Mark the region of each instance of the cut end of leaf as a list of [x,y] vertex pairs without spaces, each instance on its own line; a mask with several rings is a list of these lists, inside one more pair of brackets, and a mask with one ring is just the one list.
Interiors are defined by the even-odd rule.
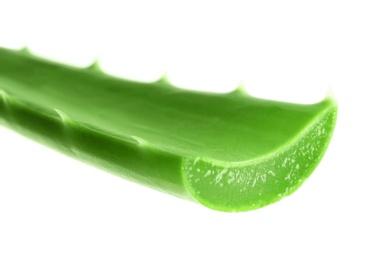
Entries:
[[213,161],[201,158],[190,158],[184,161],[183,168],[184,178],[189,191],[198,202],[212,209],[229,212],[247,211],[263,207],[280,200],[295,191],[310,175],[319,163],[325,152],[330,141],[337,117],[337,107],[335,102],[332,98],[328,98],[322,102],[329,102],[330,106],[325,110],[307,126],[297,138],[269,155],[247,162],[240,162],[234,163]]

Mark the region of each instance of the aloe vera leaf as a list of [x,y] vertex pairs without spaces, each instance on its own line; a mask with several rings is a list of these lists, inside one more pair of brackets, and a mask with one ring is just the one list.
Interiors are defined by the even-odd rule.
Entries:
[[280,102],[251,97],[241,89],[226,94],[206,93],[181,89],[171,86],[165,79],[151,83],[134,82],[107,75],[94,66],[84,69],[75,68],[42,59],[26,52],[0,49],[0,123],[37,141],[85,162],[97,166],[122,177],[176,196],[196,201],[213,209],[224,211],[245,211],[262,207],[279,200],[295,191],[313,171],[320,161],[332,136],[337,114],[337,103],[329,96],[319,103],[309,105]]

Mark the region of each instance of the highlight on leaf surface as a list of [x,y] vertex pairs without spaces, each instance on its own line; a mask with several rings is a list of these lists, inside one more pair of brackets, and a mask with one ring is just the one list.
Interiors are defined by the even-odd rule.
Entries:
[[0,49],[0,123],[39,142],[87,163],[106,170],[122,177],[173,195],[198,202],[213,209],[224,211],[245,211],[262,207],[279,200],[295,191],[309,176],[320,161],[330,141],[336,120],[337,105],[333,97],[329,96],[319,103],[308,105],[281,102],[256,98],[245,93],[242,83],[237,90],[224,94],[191,91],[171,86],[165,77],[156,82],[144,83],[120,79],[101,72],[95,62],[89,69],[79,69],[45,60],[23,52]]

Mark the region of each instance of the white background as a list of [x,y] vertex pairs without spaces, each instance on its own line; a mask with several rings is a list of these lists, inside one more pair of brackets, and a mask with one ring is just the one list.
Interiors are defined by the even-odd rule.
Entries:
[[77,66],[87,66],[98,56],[104,70],[111,74],[143,81],[156,80],[166,71],[172,83],[181,87],[219,92],[231,91],[242,80],[249,93],[259,97],[307,103],[319,101],[330,86],[339,102],[339,117],[334,137],[324,159],[314,173],[298,191],[280,202],[255,211],[234,214],[222,213],[128,182],[57,153],[1,127],[0,132],[0,259],[289,259],[392,259],[391,168],[392,155],[390,91],[392,84],[392,8],[389,1],[264,1],[123,1],[108,1],[104,3],[75,1],[0,1],[0,45],[13,48],[28,46],[34,53]]

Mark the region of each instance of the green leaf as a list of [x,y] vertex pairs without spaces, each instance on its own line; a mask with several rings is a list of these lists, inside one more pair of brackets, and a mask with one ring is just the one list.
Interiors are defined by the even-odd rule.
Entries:
[[330,141],[336,120],[337,108],[335,100],[329,96],[319,103],[308,105],[287,103],[260,99],[248,96],[241,85],[236,91],[225,94],[206,93],[181,89],[170,85],[165,78],[153,83],[133,82],[104,74],[96,63],[85,69],[79,69],[38,58],[25,51],[15,51],[0,49],[0,123],[22,134],[78,159],[116,174],[122,177],[177,196],[199,202],[213,209],[224,211],[245,211],[258,208],[279,200],[295,191],[313,171],[321,159]]

